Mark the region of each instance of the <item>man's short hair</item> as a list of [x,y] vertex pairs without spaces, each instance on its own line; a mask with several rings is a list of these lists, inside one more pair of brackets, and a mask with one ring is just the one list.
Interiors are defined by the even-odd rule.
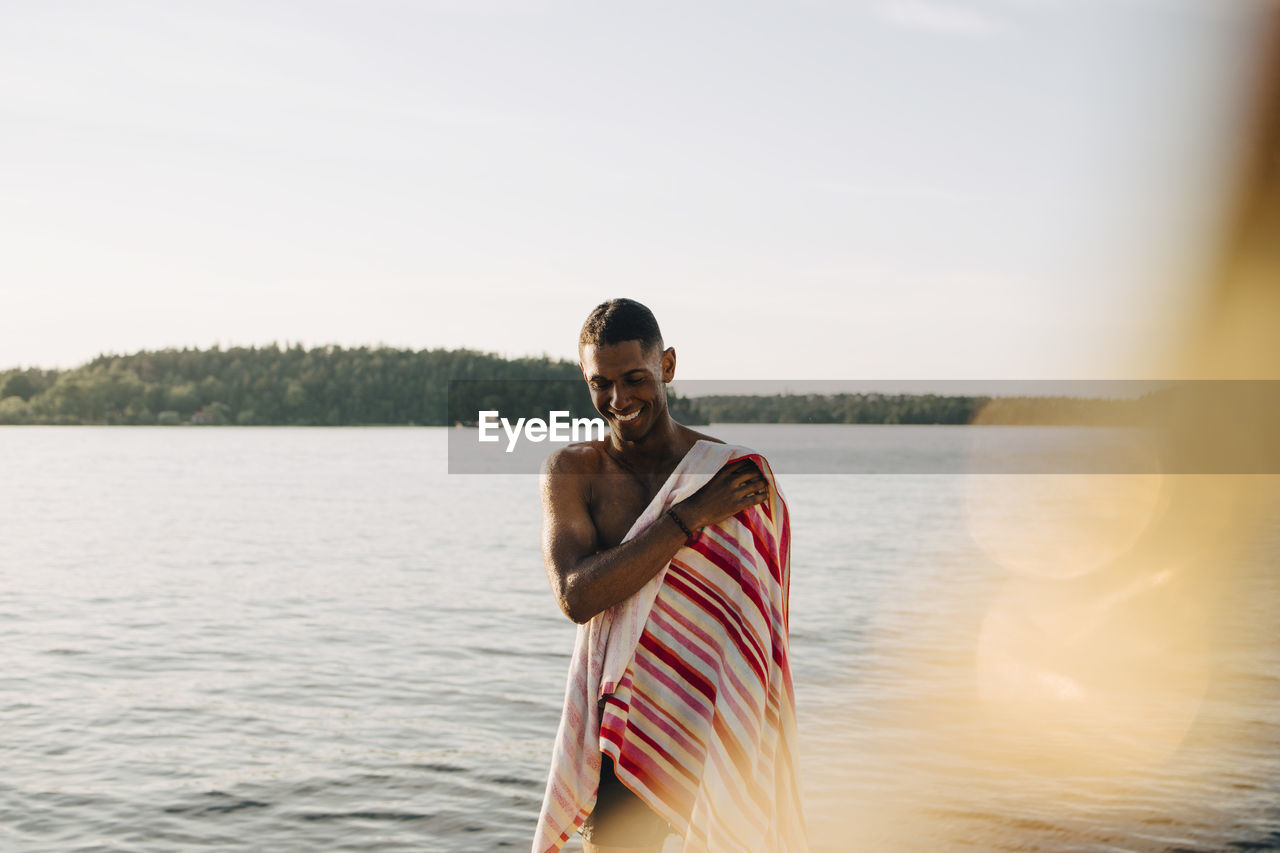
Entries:
[[588,316],[582,327],[579,340],[579,350],[588,345],[598,346],[615,344],[631,340],[639,341],[643,352],[650,352],[652,346],[662,350],[662,336],[656,319],[651,311],[641,303],[625,298],[610,299],[597,306]]

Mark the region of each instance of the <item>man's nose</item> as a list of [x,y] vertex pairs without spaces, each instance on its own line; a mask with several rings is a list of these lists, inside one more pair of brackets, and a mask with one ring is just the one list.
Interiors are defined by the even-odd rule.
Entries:
[[618,385],[614,385],[611,403],[612,408],[616,411],[625,411],[630,399],[630,396],[625,389]]

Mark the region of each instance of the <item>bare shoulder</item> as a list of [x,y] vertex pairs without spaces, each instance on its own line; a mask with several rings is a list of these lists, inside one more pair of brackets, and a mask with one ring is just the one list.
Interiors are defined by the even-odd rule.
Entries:
[[570,554],[575,560],[596,550],[598,535],[589,513],[589,508],[602,452],[586,443],[565,446],[551,453],[543,463],[540,487],[543,518],[544,555],[549,571],[559,571],[553,567],[564,565],[565,554]]
[[591,476],[599,473],[602,469],[604,451],[601,446],[603,442],[590,441],[569,444],[554,451],[546,457],[542,464],[542,474],[553,477],[570,476]]

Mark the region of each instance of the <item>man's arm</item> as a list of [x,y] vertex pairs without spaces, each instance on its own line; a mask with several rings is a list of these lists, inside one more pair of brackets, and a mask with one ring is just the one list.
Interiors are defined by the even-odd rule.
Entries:
[[[630,597],[672,560],[687,538],[675,521],[663,516],[631,540],[602,551],[588,508],[591,463],[578,448],[565,448],[552,454],[544,463],[541,480],[543,515],[542,549],[548,578],[561,610],[575,623],[585,623],[598,613]],[[677,514],[693,529],[716,523],[764,500],[767,494],[766,482],[753,462],[743,460],[723,469],[699,492],[675,506]]]

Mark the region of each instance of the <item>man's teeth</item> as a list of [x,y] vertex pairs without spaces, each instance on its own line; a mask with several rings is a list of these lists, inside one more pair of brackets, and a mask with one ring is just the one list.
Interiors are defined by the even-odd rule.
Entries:
[[616,419],[620,422],[628,422],[635,419],[639,414],[639,409],[637,411],[629,415],[625,416],[615,413]]

